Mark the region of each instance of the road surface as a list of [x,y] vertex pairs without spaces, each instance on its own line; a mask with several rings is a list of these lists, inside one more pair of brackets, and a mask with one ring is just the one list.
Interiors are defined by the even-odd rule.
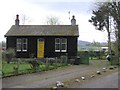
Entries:
[[92,80],[84,84],[77,86],[73,87],[76,88],[118,88],[118,72],[115,72],[115,73],[99,78],[98,78],[94,80]]

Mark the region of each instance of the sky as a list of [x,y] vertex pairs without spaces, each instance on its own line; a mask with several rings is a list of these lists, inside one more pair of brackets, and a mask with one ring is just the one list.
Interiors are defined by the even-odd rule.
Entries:
[[[94,41],[99,42],[107,42],[107,33],[96,30],[94,26],[90,23],[87,21],[91,18],[92,12],[93,7],[94,9],[94,0],[71,0],[67,1],[63,0],[1,0],[0,3],[0,12],[1,10],[0,19],[0,41],[5,41],[4,35],[5,35],[12,25],[16,24],[15,23],[16,14],[19,14],[20,21],[20,25],[23,25],[23,20],[22,20],[25,15],[27,20],[25,21],[24,25],[42,25],[46,24],[47,17],[54,16],[59,18],[61,24],[64,25],[70,25],[71,23],[69,17],[71,18],[73,14],[75,16],[76,22],[76,23],[79,27],[79,37],[78,39],[80,40],[92,42]],[[70,10],[70,14],[68,13]]]

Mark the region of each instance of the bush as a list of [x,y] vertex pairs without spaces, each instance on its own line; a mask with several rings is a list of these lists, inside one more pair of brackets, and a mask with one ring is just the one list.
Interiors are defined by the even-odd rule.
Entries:
[[67,56],[64,55],[59,58],[61,58],[61,62],[67,65]]
[[6,59],[7,63],[9,63],[12,59],[13,58],[15,57],[15,50],[11,48],[7,49],[9,50],[6,50],[5,54],[4,52],[5,56],[4,58]]
[[39,64],[36,60],[32,60],[32,61],[27,62],[32,65],[32,69],[36,72],[39,68]]
[[16,66],[13,67],[14,73],[16,76],[18,73],[18,67]]
[[95,59],[96,60],[101,59],[105,59],[105,52],[103,51],[78,51],[78,56],[82,57],[87,55],[87,57],[88,55],[91,60]]
[[80,51],[77,53],[77,57],[78,55],[80,59],[80,63],[83,64],[89,64],[89,52],[87,51]]
[[6,51],[2,52],[2,60],[6,60],[6,52],[4,52]]

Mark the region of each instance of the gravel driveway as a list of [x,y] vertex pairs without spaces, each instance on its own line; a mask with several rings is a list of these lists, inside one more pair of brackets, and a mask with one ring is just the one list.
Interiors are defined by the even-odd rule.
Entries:
[[85,83],[87,84],[80,85],[74,88],[118,88],[118,72],[114,72],[116,73],[113,73],[109,75],[105,76],[101,78],[98,78],[94,80],[90,80],[92,81]]
[[101,68],[109,66],[109,62],[105,60],[101,60],[99,61],[90,61],[90,65],[75,65],[67,67],[59,68],[57,69],[44,72],[42,72],[30,74],[23,75],[11,77],[2,79],[2,84],[3,88],[43,88],[49,85],[50,84],[54,83],[59,80],[59,81],[63,81],[68,80],[72,78],[79,77],[77,76],[85,75],[87,73],[101,69]]

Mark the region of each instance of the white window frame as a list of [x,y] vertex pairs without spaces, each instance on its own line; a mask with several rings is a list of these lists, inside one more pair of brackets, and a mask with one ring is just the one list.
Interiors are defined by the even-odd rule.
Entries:
[[[27,51],[27,38],[22,38],[22,51],[25,52]],[[25,43],[24,41],[25,39]],[[25,48],[26,48],[26,49],[25,50]]]
[[[27,44],[29,43],[27,42],[27,38],[18,38],[16,39],[16,50],[17,52],[21,52],[21,51],[26,52],[27,51]],[[25,42],[24,41],[25,40]],[[26,47],[24,48],[24,47]],[[26,49],[25,48],[26,48]]]
[[[55,41],[55,52],[60,52],[60,42],[61,42],[60,38],[56,38]],[[59,45],[59,49],[57,49],[57,45]],[[59,40],[59,43],[56,41]]]
[[[67,52],[67,39],[65,38],[55,38],[55,52]],[[65,45],[65,49],[62,49],[62,45]],[[57,45],[59,45],[59,50],[56,49]],[[61,42],[64,40],[65,40],[65,42]],[[59,40],[59,43],[56,41]]]
[[[62,38],[61,41],[61,52],[67,52],[67,39],[66,38]],[[65,49],[62,49],[62,45],[65,45]],[[65,40],[65,42],[62,42],[62,40]]]
[[[16,51],[20,52],[22,47],[22,39],[18,38],[16,41]],[[20,47],[19,48],[19,46],[20,46]]]

